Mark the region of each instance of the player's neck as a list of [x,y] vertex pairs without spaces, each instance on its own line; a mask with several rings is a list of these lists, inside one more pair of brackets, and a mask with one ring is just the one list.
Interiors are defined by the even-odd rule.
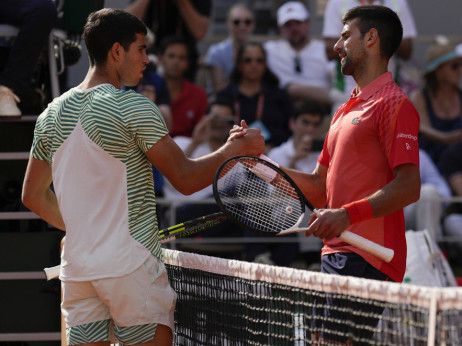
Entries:
[[378,64],[380,63],[374,64],[370,62],[365,63],[365,69],[358,71],[353,74],[356,84],[356,93],[359,94],[363,88],[380,76],[388,71],[387,63]]
[[108,70],[103,67],[90,67],[85,78],[78,86],[78,88],[83,90],[87,89],[103,84],[110,84],[115,87],[120,89],[121,85],[120,79],[114,74],[108,73]]

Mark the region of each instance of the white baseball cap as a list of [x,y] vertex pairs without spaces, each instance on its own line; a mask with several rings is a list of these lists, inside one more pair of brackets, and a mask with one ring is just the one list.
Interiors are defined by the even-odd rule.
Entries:
[[291,20],[304,21],[309,18],[309,13],[306,7],[301,2],[295,1],[291,1],[284,4],[279,8],[277,12],[277,16],[278,26],[282,26],[286,23]]

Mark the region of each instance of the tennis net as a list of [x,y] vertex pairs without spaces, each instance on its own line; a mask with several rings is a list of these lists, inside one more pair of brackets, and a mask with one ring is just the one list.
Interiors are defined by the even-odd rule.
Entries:
[[212,257],[165,249],[164,257],[171,284],[178,294],[175,316],[174,345],[328,345],[342,342],[369,345],[462,345],[462,288],[432,288],[347,277]]

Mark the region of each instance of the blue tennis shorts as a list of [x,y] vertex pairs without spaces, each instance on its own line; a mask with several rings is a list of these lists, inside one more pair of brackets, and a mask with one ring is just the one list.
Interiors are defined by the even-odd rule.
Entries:
[[[366,300],[356,299],[339,295],[329,295],[324,296],[325,300],[320,297],[317,306],[322,306],[313,310],[313,325],[320,333],[321,338],[328,341],[337,342],[344,342],[351,338],[355,345],[367,344],[373,337],[373,331],[376,327],[384,310],[384,306],[377,302],[371,303]],[[388,276],[371,265],[356,253],[335,253],[322,256],[321,261],[321,272],[325,273],[364,278],[385,281],[392,281]]]

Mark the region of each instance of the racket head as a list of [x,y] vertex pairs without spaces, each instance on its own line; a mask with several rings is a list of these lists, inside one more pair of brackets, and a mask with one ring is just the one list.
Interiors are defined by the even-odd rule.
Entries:
[[236,224],[250,231],[268,235],[275,235],[294,226],[298,223],[305,212],[305,199],[302,193],[293,180],[282,170],[269,162],[259,158],[245,155],[233,157],[225,161],[218,169],[214,177],[213,186],[213,191],[216,202],[225,215]]
[[159,231],[159,236],[162,241],[171,240],[188,236],[192,235],[209,228],[213,227],[217,225],[226,219],[225,213],[220,212],[208,215],[197,218],[175,225]]

